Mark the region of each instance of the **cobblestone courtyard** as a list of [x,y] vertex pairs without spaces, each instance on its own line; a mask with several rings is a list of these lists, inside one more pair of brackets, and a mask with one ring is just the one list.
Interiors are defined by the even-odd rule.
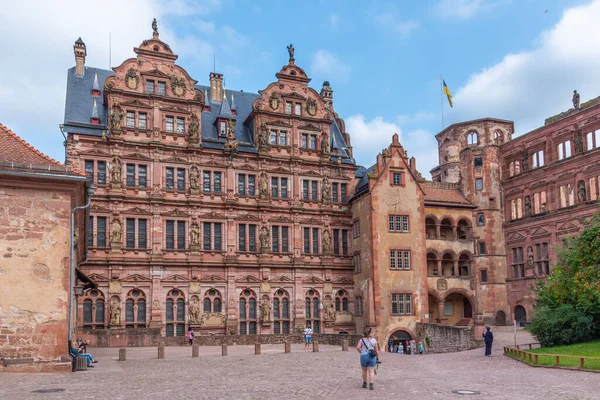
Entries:
[[[90,349],[99,362],[93,369],[68,375],[38,374],[0,374],[0,399],[40,399],[93,398],[129,399],[136,398],[161,399],[281,399],[364,399],[369,395],[374,398],[429,399],[478,398],[495,399],[600,399],[600,374],[594,373],[529,367],[502,355],[502,344],[512,344],[513,338],[510,328],[495,329],[494,357],[484,358],[482,349],[459,353],[416,356],[383,353],[381,369],[375,380],[375,391],[370,393],[360,388],[361,382],[358,355],[352,348],[346,353],[336,346],[320,346],[320,353],[305,352],[300,345],[293,345],[291,354],[283,354],[283,345],[263,345],[261,356],[254,355],[254,346],[230,346],[227,358],[220,355],[220,347],[200,347],[200,358],[191,358],[191,347],[166,347],[164,360],[156,360],[156,348],[129,348],[127,362],[116,362],[118,349]],[[532,341],[527,333],[519,331],[518,340],[520,344]],[[454,394],[456,390],[479,391],[479,395],[469,396]],[[42,389],[66,389],[60,392],[39,394],[33,392]]]

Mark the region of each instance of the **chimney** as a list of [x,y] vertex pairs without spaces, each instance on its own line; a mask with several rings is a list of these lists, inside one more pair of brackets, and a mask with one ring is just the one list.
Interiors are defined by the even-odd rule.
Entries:
[[215,72],[210,72],[210,99],[211,103],[214,102],[221,103],[223,96],[223,75]]
[[325,107],[328,108],[332,102],[333,98],[333,91],[328,81],[324,81],[323,84],[320,94],[320,96],[325,103]]
[[75,73],[79,76],[84,76],[84,71],[86,52],[86,45],[82,40],[80,36],[73,46],[76,64],[76,69]]

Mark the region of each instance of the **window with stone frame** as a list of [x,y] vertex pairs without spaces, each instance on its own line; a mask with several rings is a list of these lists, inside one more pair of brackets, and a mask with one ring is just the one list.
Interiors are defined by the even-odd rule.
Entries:
[[481,241],[477,244],[479,244],[479,255],[486,255],[487,253],[486,245],[485,241]]
[[544,154],[544,150],[538,150],[532,154],[532,168],[539,168],[544,166],[545,164]]
[[333,253],[336,255],[348,255],[349,249],[349,230],[345,229],[333,229]]
[[252,174],[246,175],[248,174],[243,174],[239,173],[238,176],[238,183],[237,192],[239,196],[246,196],[255,197],[256,175]]
[[347,291],[345,290],[339,290],[336,292],[335,305],[335,311],[337,312],[344,311],[349,312],[349,295]]
[[504,141],[504,136],[502,131],[496,130],[493,135],[494,144],[499,145],[503,143]]
[[186,329],[185,324],[186,319],[185,316],[185,298],[183,292],[177,289],[173,289],[168,293],[166,301],[166,323],[165,328],[166,336],[185,336]]
[[175,186],[175,173],[176,169],[172,167],[166,167],[165,170],[165,188],[168,190],[174,190]]
[[88,221],[88,232],[87,241],[88,247],[107,248],[107,232],[106,217],[102,216],[89,216]]
[[481,178],[476,178],[475,181],[475,189],[476,191],[480,191],[483,190],[483,179]]
[[302,115],[302,105],[299,103],[295,103],[294,106],[294,114],[297,115]]
[[412,294],[406,293],[392,293],[391,296],[391,314],[396,316],[407,315],[413,315]]
[[480,283],[487,283],[488,279],[487,272],[487,270],[481,270],[480,273]]
[[171,250],[186,250],[186,221],[165,220],[165,248]]
[[319,197],[318,189],[319,185],[317,180],[313,180],[303,179],[302,184],[302,199],[305,201],[318,201]]
[[320,327],[321,327],[320,309],[319,308],[320,304],[319,295],[317,291],[313,289],[309,289],[306,293],[305,298],[305,311],[306,323],[312,330],[314,334],[321,333]]
[[485,214],[482,212],[478,213],[477,214],[477,226],[484,226],[485,224]]
[[176,120],[176,132],[179,134],[184,134],[185,132],[185,118],[181,117],[177,117]]
[[472,131],[467,134],[467,144],[470,145],[476,145],[479,143],[478,136],[477,132],[473,131]]
[[537,269],[537,273],[539,276],[546,275],[550,275],[550,269],[548,248],[548,244],[549,243],[545,242],[535,244],[536,252],[536,261],[535,259]]
[[292,110],[293,104],[292,102],[286,102],[285,105],[285,113],[288,114],[292,114]]
[[598,147],[600,147],[600,129],[597,129],[597,130],[590,132],[587,133],[586,136],[587,149],[588,151]]
[[165,131],[168,132],[174,132],[174,116],[166,116],[165,119]]
[[[106,185],[106,162],[98,160],[99,161],[93,160],[84,160],[84,169],[89,181],[91,182],[95,182],[99,185]],[[95,175],[96,166],[97,168],[97,175]]]
[[148,123],[147,113],[143,112],[139,112],[138,115],[138,128],[141,129],[147,129],[148,127]]
[[512,276],[514,278],[521,278],[525,277],[525,268],[524,255],[524,251],[523,247],[516,247],[511,249],[512,257],[511,256]]
[[410,250],[390,250],[389,254],[390,264],[390,269],[395,270],[411,270],[411,254]]
[[274,322],[273,331],[274,334],[290,334],[290,325],[291,321],[290,314],[290,297],[287,291],[280,289],[274,293],[273,302],[273,318]]
[[566,141],[558,144],[557,146],[557,150],[558,160],[560,160],[571,157],[571,142],[572,141],[568,140]]
[[355,297],[355,315],[358,316],[362,316],[363,314],[363,303],[362,296],[359,296]]
[[521,198],[517,198],[510,201],[511,211],[511,220],[519,219],[523,217],[522,208],[522,200]]
[[222,251],[223,249],[224,238],[223,237],[223,224],[219,222],[205,222],[202,224],[203,228],[203,247],[204,251]]
[[289,188],[288,183],[288,177],[271,177],[271,198],[277,198],[288,199],[288,192]]
[[509,177],[511,177],[520,174],[521,170],[520,164],[520,160],[514,160],[509,163]]
[[138,187],[139,188],[147,188],[147,165],[140,165],[133,163],[126,163],[126,186],[132,188]]
[[361,272],[360,253],[360,252],[353,254],[353,260],[354,274],[357,274]]
[[474,167],[482,167],[483,165],[483,157],[479,156],[475,157],[474,157],[473,161],[474,165]]
[[271,225],[271,249],[273,253],[290,253],[290,243],[289,239],[290,227],[282,225]]
[[82,323],[84,328],[99,329],[103,329],[105,326],[105,298],[101,290],[94,289],[85,291],[82,297]]
[[238,224],[238,251],[243,252],[257,252],[257,242],[256,238],[257,230],[257,225],[253,224]]
[[149,94],[154,94],[155,90],[155,82],[152,80],[146,80],[145,85],[145,92]]
[[538,214],[543,213],[547,211],[546,191],[539,191],[541,192],[534,193],[533,196],[533,212],[534,214]]
[[276,146],[277,144],[277,135],[278,137],[277,131],[276,129],[272,129],[270,132],[269,137],[269,144],[272,146]]
[[409,216],[405,215],[388,215],[388,228],[389,232],[399,232],[404,233],[409,232]]
[[239,334],[242,335],[252,335],[257,334],[257,325],[258,321],[257,316],[257,300],[255,292],[249,289],[244,289],[240,295],[239,300],[239,327],[240,325]]
[[222,313],[222,298],[221,294],[217,289],[211,288],[205,292],[202,303],[203,307],[203,313]]
[[126,248],[131,249],[147,249],[147,219],[126,218]]
[[316,227],[303,227],[303,254],[320,254],[319,237],[320,239],[320,229]]
[[571,206],[575,204],[575,200],[574,194],[573,185],[569,183],[569,184],[559,186],[559,200],[560,208],[563,208]]
[[166,95],[166,82],[163,82],[159,81],[157,87],[158,90],[157,91],[158,94],[164,96]]
[[317,148],[317,135],[310,135],[309,142],[309,148],[312,150],[316,150]]
[[135,128],[135,111],[126,111],[126,127],[129,128]]
[[146,328],[146,298],[145,293],[141,290],[136,288],[129,291],[127,295],[125,307],[125,328]]

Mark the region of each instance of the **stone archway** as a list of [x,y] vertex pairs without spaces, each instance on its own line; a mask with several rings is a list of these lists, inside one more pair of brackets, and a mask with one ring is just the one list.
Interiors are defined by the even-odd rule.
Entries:
[[502,326],[506,325],[506,315],[504,311],[501,310],[497,312],[495,318],[495,325],[498,326]]
[[520,305],[517,305],[515,308],[514,312],[515,320],[518,322],[527,321],[527,315],[526,311],[524,307]]
[[389,352],[394,352],[398,351],[398,346],[402,346],[402,351],[405,352],[408,345],[408,342],[415,339],[412,333],[407,330],[403,329],[396,329],[390,336],[388,340],[385,344],[386,350]]

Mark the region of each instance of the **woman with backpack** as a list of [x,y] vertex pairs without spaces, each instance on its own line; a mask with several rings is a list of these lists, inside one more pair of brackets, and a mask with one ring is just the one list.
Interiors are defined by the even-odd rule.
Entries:
[[360,361],[362,372],[363,383],[362,388],[367,388],[367,377],[369,381],[369,389],[373,391],[374,372],[374,368],[376,365],[377,360],[379,356],[379,347],[375,338],[371,337],[372,329],[370,328],[365,328],[364,335],[358,342],[356,349],[360,354]]

